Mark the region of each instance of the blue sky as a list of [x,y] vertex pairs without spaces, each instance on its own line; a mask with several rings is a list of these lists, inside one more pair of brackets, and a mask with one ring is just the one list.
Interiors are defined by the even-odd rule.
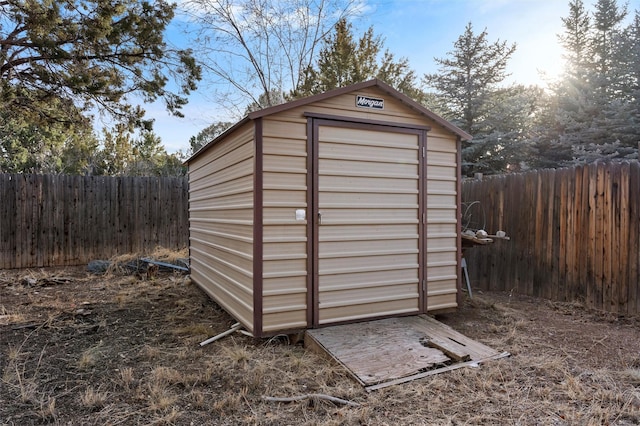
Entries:
[[[519,83],[545,85],[545,79],[557,77],[562,69],[562,54],[557,37],[562,31],[561,17],[568,16],[568,0],[364,0],[366,13],[354,23],[356,37],[360,36],[369,26],[373,26],[375,34],[384,37],[384,46],[398,57],[406,57],[414,70],[420,75],[437,71],[433,58],[444,58],[453,48],[453,44],[463,32],[467,23],[472,22],[475,35],[486,29],[491,42],[499,40],[518,44],[509,66],[510,81]],[[185,119],[170,117],[162,105],[144,105],[149,117],[155,118],[155,131],[161,138],[168,152],[189,149],[189,138],[213,122],[226,119],[222,111],[199,94],[207,89],[203,87],[191,97],[190,103],[184,109]],[[640,9],[640,0],[629,0],[629,12]],[[586,0],[585,3],[589,9],[595,0]]]

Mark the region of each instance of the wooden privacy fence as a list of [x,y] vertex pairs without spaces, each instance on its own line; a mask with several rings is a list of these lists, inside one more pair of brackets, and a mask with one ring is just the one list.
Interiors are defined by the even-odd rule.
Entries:
[[492,244],[466,250],[465,255],[473,285],[485,289],[510,291],[562,301],[581,301],[588,307],[621,314],[640,314],[640,166],[639,162],[607,163],[599,162],[570,169],[547,170],[464,181],[462,193],[463,202],[480,201],[489,234],[503,229],[511,237],[511,241],[497,241]]
[[117,254],[151,251],[158,246],[173,249],[185,248],[188,243],[188,185],[187,178],[120,177],[15,174],[0,174],[0,269],[84,264],[93,259],[106,259]]

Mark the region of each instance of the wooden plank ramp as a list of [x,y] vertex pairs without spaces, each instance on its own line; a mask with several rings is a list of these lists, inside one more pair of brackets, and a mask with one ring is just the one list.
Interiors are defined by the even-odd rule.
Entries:
[[426,315],[420,315],[386,319],[307,330],[305,334],[305,347],[327,356],[345,368],[353,378],[370,391],[467,366],[476,366],[483,362],[508,356],[508,352],[499,352],[467,337],[448,326]]

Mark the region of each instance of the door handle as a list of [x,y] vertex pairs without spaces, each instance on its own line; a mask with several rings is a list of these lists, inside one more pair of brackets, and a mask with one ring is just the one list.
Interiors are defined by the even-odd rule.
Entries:
[[321,225],[322,223],[322,213],[320,212],[318,212],[318,224]]

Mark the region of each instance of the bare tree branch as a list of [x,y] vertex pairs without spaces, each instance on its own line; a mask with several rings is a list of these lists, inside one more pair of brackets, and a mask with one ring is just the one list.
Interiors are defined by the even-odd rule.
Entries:
[[[341,18],[357,14],[357,0],[301,0],[279,1],[257,0],[187,0],[183,5],[191,20],[189,24],[191,33],[197,40],[196,55],[204,68],[211,72],[210,80],[204,82],[214,89],[216,100],[221,104],[231,104],[234,109],[242,111],[249,105],[253,108],[266,107],[283,101],[283,96],[297,86],[306,68],[314,61],[317,50],[324,37],[331,32],[336,22]],[[232,89],[230,94],[224,87]]]

